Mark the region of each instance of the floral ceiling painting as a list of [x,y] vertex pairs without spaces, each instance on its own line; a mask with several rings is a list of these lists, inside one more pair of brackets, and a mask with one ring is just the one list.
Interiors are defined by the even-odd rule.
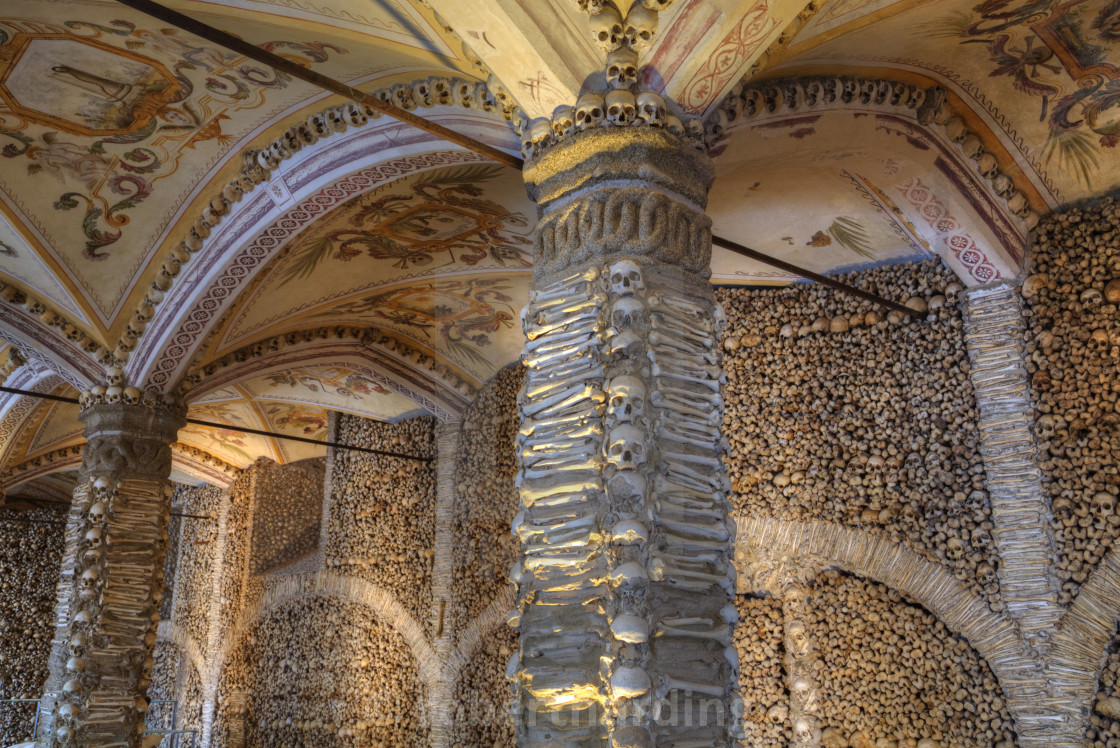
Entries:
[[[93,4],[79,7],[23,0],[8,0],[0,23],[0,213],[22,240],[0,235],[1,270],[55,300],[78,295],[94,329],[107,330],[125,306],[138,275],[144,273],[160,244],[178,229],[195,188],[257,128],[315,91],[291,77],[118,5]],[[415,11],[398,18],[370,13],[368,33],[380,38],[388,54],[375,62],[349,54],[354,34],[344,39],[339,16],[333,23],[277,25],[273,16],[263,15],[255,20],[201,17],[295,63],[347,80],[417,63],[436,54],[455,55],[424,16]],[[26,237],[35,237],[35,252],[48,258],[46,269],[30,267]],[[325,22],[333,18],[329,7],[319,14],[306,12]]]
[[419,408],[413,401],[382,386],[366,375],[343,366],[301,367],[240,381],[237,388],[255,399],[269,402],[269,406],[281,403],[294,406],[309,406],[320,409],[326,408],[390,421],[418,412]]
[[[28,457],[75,443],[85,441],[82,437],[83,427],[78,418],[79,406],[75,404],[54,402],[44,405],[45,414],[37,426],[25,452]],[[77,393],[73,391],[63,396],[74,397]]]
[[189,424],[179,432],[179,442],[203,450],[239,467],[245,467],[262,457],[284,463],[325,455],[325,447],[279,438],[248,433],[236,429],[245,428],[325,442],[327,435],[328,410],[320,406],[251,399],[249,395],[236,386],[230,389],[231,398],[195,404],[188,409],[188,418],[221,425],[217,427]]
[[514,170],[490,164],[475,164],[429,170],[397,180],[353,199],[302,231],[259,281],[226,330],[219,354],[280,325],[286,325],[330,303],[377,287],[398,284],[403,280],[484,271],[528,272],[532,265],[531,249],[535,207],[528,201],[520,175]]
[[[875,24],[853,30],[839,37],[826,33],[806,34],[790,47],[782,65],[771,74],[786,74],[792,68],[859,61],[859,75],[868,75],[869,65],[900,66],[938,81],[985,115],[987,123],[1033,180],[1051,206],[1076,200],[1120,184],[1120,67],[1111,61],[1120,59],[1120,0],[951,0],[923,4],[913,9],[908,3],[864,3],[884,17]],[[951,67],[946,59],[945,43],[955,43]]]

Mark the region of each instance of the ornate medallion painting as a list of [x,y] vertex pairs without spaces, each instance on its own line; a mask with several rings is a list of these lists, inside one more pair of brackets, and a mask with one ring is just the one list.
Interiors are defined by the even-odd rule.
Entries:
[[[901,65],[947,86],[985,116],[989,125],[1029,175],[1049,205],[1076,200],[1120,184],[1117,150],[1120,138],[1120,68],[1107,61],[1120,56],[1120,0],[1022,0],[990,1],[957,0],[926,3],[835,39],[821,32],[825,22],[818,19],[792,47],[786,63],[860,60],[862,75],[891,74],[887,67],[872,73],[869,64]],[[857,9],[885,14],[910,5],[840,0],[821,11],[838,19],[858,17]],[[946,65],[944,41],[957,41],[952,67]]]
[[258,282],[225,331],[218,354],[234,349],[273,330],[338,323],[365,324],[390,330],[444,356],[473,378],[484,378],[517,355],[521,335],[515,313],[524,302],[531,265],[533,205],[527,201],[519,173],[486,163],[427,170],[354,198],[321,221],[304,230]]
[[102,137],[125,135],[135,132],[149,123],[158,111],[183,93],[182,87],[166,67],[152,59],[91,40],[56,34],[46,35],[18,34],[7,44],[0,47],[6,68],[0,80],[0,97],[12,112],[31,121],[77,135]]
[[[251,129],[260,115],[246,115],[269,101],[296,100],[288,76],[221,49],[199,45],[196,39],[173,29],[157,29],[116,16],[54,19],[41,15],[49,4],[12,1],[4,5],[10,16],[0,21],[0,198],[14,205],[44,243],[107,324],[118,301],[182,200],[182,188],[162,189],[159,184],[173,175],[187,179],[201,175],[241,134]],[[303,64],[324,61],[347,50],[333,43],[268,40],[259,45]]]

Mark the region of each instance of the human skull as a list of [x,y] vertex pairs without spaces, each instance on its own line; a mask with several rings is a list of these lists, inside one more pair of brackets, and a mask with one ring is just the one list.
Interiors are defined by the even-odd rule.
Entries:
[[784,725],[788,716],[788,707],[783,704],[776,704],[767,711],[767,720],[774,725]]
[[677,116],[670,114],[666,114],[664,121],[664,127],[668,132],[676,137],[685,137],[686,131],[683,123]]
[[538,118],[532,124],[529,131],[529,136],[528,143],[525,149],[527,156],[531,158],[537,154],[552,141],[553,134],[553,130],[551,121],[545,118]]
[[612,90],[606,94],[605,100],[606,108],[606,120],[613,125],[624,126],[633,123],[636,117],[636,98],[629,90]]
[[1097,329],[1092,332],[1089,339],[1086,342],[1086,346],[1091,350],[1099,352],[1105,352],[1109,349],[1111,345],[1108,334],[1104,329]]
[[658,26],[658,17],[657,12],[642,6],[634,6],[627,14],[624,35],[630,48],[639,53],[644,51],[653,42]]
[[808,652],[810,644],[805,624],[799,620],[795,620],[788,625],[787,633],[793,652],[798,656],[802,656]]
[[658,94],[648,91],[641,91],[636,97],[638,116],[646,125],[658,127],[663,126],[666,110],[666,106],[664,98]]
[[612,302],[611,313],[611,322],[616,331],[637,327],[644,323],[646,312],[644,304],[634,296],[624,296]]
[[611,289],[617,296],[624,296],[643,291],[645,286],[641,268],[636,262],[625,258],[614,263],[609,268],[609,281]]
[[68,644],[70,654],[74,656],[78,656],[83,653],[88,643],[88,637],[84,634],[78,633],[71,638]]
[[1095,515],[1094,526],[1098,531],[1105,531],[1108,527],[1110,523],[1110,519],[1114,516],[1116,504],[1116,499],[1109,493],[1104,490],[1095,494],[1090,501],[1090,507],[1093,514]]
[[794,721],[794,734],[795,740],[803,745],[809,745],[814,743],[814,726],[811,720],[805,717],[801,717]]
[[562,105],[555,109],[553,115],[552,122],[554,137],[558,140],[571,134],[574,127],[576,116],[576,112],[575,107],[568,105]]
[[982,549],[986,548],[991,544],[992,540],[991,534],[985,528],[975,528],[970,536],[970,542],[971,546],[977,549]]
[[575,110],[575,129],[580,130],[597,126],[602,123],[604,116],[604,101],[601,95],[594,93],[587,93],[578,98]]
[[110,386],[120,386],[123,384],[125,377],[124,371],[119,367],[114,366],[108,368],[106,372],[106,384]]
[[120,404],[123,393],[123,389],[118,386],[111,386],[105,389],[104,402],[107,404],[113,405]]
[[95,569],[91,568],[84,571],[81,576],[80,581],[80,595],[85,599],[92,597],[95,592],[96,586],[99,579],[99,572]]
[[91,548],[99,548],[103,542],[101,529],[95,527],[87,531],[84,537]]
[[986,587],[996,581],[996,574],[995,570],[991,564],[984,562],[978,565],[976,573],[977,579],[981,586]]
[[1120,279],[1112,279],[1105,285],[1103,294],[1106,301],[1111,304],[1120,304]]
[[601,12],[591,16],[589,20],[593,41],[605,52],[610,53],[617,49],[623,44],[624,36],[622,20],[617,10],[609,6],[605,6]]
[[958,561],[964,556],[964,549],[962,541],[957,538],[949,538],[946,545],[946,555],[949,560],[954,561]]
[[643,416],[647,394],[646,386],[640,378],[630,375],[621,375],[610,380],[607,387],[609,395],[608,412],[618,422],[631,422]]
[[1037,419],[1036,426],[1036,433],[1039,439],[1044,440],[1051,440],[1057,427],[1057,424],[1054,417],[1046,413]]
[[637,82],[638,60],[637,52],[625,47],[621,47],[608,55],[605,76],[608,86],[613,89],[624,89]]
[[645,435],[641,430],[631,425],[626,424],[614,427],[610,432],[607,460],[618,469],[625,470],[635,469],[646,462],[647,456],[645,450]]
[[1079,300],[1084,307],[1091,309],[1101,305],[1104,301],[1104,297],[1101,291],[1095,288],[1088,288],[1080,294]]
[[91,521],[95,523],[100,523],[104,522],[107,516],[107,510],[103,502],[95,502],[90,508],[88,514]]
[[1070,517],[1072,513],[1072,505],[1069,499],[1061,497],[1054,499],[1051,506],[1052,512],[1055,518],[1060,521],[1064,521]]
[[141,398],[141,392],[138,388],[132,387],[124,387],[122,393],[122,398],[125,404],[132,405],[139,405]]

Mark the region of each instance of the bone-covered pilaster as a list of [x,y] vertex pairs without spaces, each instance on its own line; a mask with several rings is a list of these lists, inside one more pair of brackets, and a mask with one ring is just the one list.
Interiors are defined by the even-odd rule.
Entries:
[[162,589],[170,505],[171,444],[184,423],[182,416],[166,402],[131,391],[125,400],[122,388],[114,385],[83,394],[81,415],[88,444],[83,449],[83,463],[68,522],[56,611],[56,635],[46,690],[54,696],[48,704],[48,718],[40,731],[44,746],[140,746],[147,704],[145,697],[150,677]]
[[723,463],[720,333],[724,318],[709,284],[710,222],[703,212],[712,175],[710,163],[690,145],[661,130],[629,129],[583,132],[531,160],[524,175],[539,212],[535,284],[522,320],[528,341],[522,359],[528,371],[519,400],[522,422],[518,443],[521,510],[512,529],[522,542],[522,555],[510,573],[520,592],[512,622],[520,631],[519,648],[508,667],[517,699],[518,746],[732,746],[742,711],[736,700],[738,658],[730,643],[737,616],[730,601],[735,578],[729,555],[735,531],[728,513],[728,484]]

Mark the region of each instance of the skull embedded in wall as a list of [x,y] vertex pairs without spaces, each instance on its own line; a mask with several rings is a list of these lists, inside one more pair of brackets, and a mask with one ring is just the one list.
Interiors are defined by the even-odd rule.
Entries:
[[946,557],[951,561],[958,561],[962,559],[964,554],[964,547],[962,541],[957,538],[949,538],[946,544]]
[[644,432],[629,424],[617,426],[610,431],[607,460],[619,470],[630,470],[635,469],[646,462],[647,457]]
[[100,523],[104,522],[107,516],[107,510],[105,506],[102,502],[95,502],[90,508],[88,514],[91,521],[95,523]]
[[636,97],[638,116],[643,123],[650,126],[660,127],[663,123],[666,111],[666,104],[664,98],[658,94],[648,91],[641,91]]
[[1038,438],[1045,441],[1051,439],[1054,435],[1055,430],[1059,427],[1054,417],[1048,414],[1046,414],[1038,418],[1036,425],[1036,434]]
[[795,656],[801,657],[806,655],[810,648],[810,641],[808,637],[806,626],[802,621],[794,620],[789,625],[787,629],[787,633],[792,651]]
[[629,423],[643,416],[647,395],[647,389],[644,383],[640,378],[630,375],[621,375],[610,380],[607,387],[609,395],[608,414],[620,423]]
[[1094,528],[1103,533],[1109,527],[1111,519],[1115,514],[1116,500],[1114,496],[1106,491],[1102,491],[1095,494],[1090,501],[1090,506],[1094,519]]
[[644,7],[635,5],[627,14],[624,35],[630,48],[639,53],[643,52],[654,40],[658,26],[658,16],[656,12]]
[[785,725],[788,715],[788,707],[783,704],[776,704],[767,710],[767,721],[774,725]]
[[633,296],[627,296],[615,300],[612,304],[611,313],[612,327],[617,331],[639,327],[645,323],[646,317],[646,312],[644,304]]
[[1103,329],[1096,329],[1091,334],[1089,338],[1086,342],[1086,346],[1091,350],[1097,352],[1106,352],[1111,347],[1111,343],[1107,331]]
[[607,5],[600,13],[593,15],[589,19],[593,41],[605,52],[609,53],[619,48],[624,40],[624,33],[623,24],[617,10]]
[[808,717],[801,717],[794,721],[794,737],[796,741],[804,745],[809,745],[815,742],[815,732],[813,723]]
[[552,121],[554,137],[558,140],[571,134],[575,125],[576,115],[576,108],[570,105],[564,105],[556,108],[553,114]]
[[624,126],[633,123],[637,113],[635,96],[629,90],[612,90],[606,94],[605,100],[607,121],[613,125]]
[[986,548],[992,543],[992,537],[988,530],[978,527],[972,531],[970,538],[970,545],[978,550]]
[[644,290],[645,286],[640,266],[632,260],[624,259],[614,263],[609,268],[609,280],[611,289],[616,295],[623,296],[630,295]]
[[579,97],[576,104],[575,113],[575,129],[580,130],[597,126],[602,123],[604,116],[604,101],[601,95],[594,93],[588,93]]
[[986,587],[992,584],[996,581],[996,574],[995,570],[991,564],[984,562],[978,565],[976,572],[976,576],[977,580],[982,587]]
[[638,58],[636,52],[625,47],[621,47],[608,55],[605,75],[608,86],[613,89],[624,89],[637,82]]

